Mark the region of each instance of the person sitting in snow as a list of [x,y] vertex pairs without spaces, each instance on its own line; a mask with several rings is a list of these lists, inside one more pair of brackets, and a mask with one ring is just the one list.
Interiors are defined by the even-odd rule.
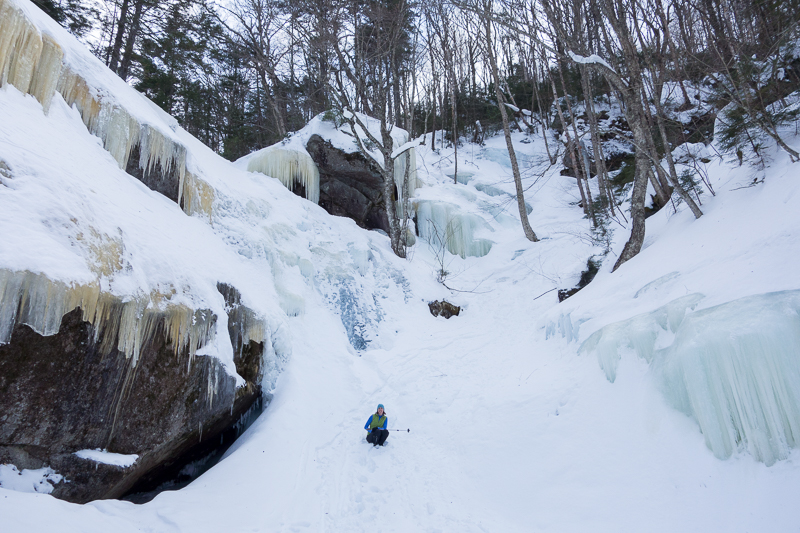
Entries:
[[367,442],[371,443],[375,446],[383,446],[390,433],[386,428],[388,419],[385,413],[383,404],[379,404],[376,413],[372,414],[363,428],[369,432],[366,438]]

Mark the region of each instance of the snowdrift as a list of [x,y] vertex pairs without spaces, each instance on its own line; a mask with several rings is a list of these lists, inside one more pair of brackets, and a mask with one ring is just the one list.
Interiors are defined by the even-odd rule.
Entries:
[[[800,226],[800,218],[789,205],[798,192],[793,165],[778,152],[764,184],[751,188],[753,170],[717,162],[708,165],[718,197],[706,200],[703,218],[692,222],[685,210],[674,213],[666,208],[648,221],[648,236],[644,250],[627,266],[612,275],[606,270],[579,294],[547,313],[541,325],[547,337],[560,336],[579,347],[578,354],[595,356],[609,382],[618,383],[620,362],[632,354],[648,363],[650,375],[668,403],[695,420],[709,449],[721,460],[745,452],[768,465],[787,459],[798,446],[800,415],[800,365],[798,285],[792,274],[798,247],[794,234]],[[677,147],[677,153],[698,149],[695,145]]]

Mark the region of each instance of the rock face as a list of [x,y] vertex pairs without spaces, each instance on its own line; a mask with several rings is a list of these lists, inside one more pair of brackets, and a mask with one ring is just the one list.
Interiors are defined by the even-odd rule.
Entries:
[[320,179],[320,188],[319,205],[332,215],[348,217],[352,219],[361,227],[367,229],[380,229],[388,233],[389,227],[383,196],[384,181],[379,168],[372,162],[368,161],[359,153],[346,153],[334,147],[318,135],[312,135],[305,147],[319,169]]
[[587,269],[582,272],[577,286],[571,289],[559,289],[557,293],[559,302],[562,302],[578,292],[592,281],[598,272],[603,262],[592,257],[587,260]]
[[158,165],[154,165],[149,168],[142,168],[140,165],[140,145],[134,145],[131,150],[131,154],[126,165],[125,169],[127,173],[136,178],[152,190],[160,193],[176,203],[179,203],[180,173],[176,165],[165,170]]
[[[95,499],[120,497],[138,483],[157,478],[162,471],[194,448],[217,440],[260,396],[260,365],[263,343],[250,342],[237,350],[236,364],[249,379],[246,387],[237,388],[235,379],[226,373],[216,358],[197,356],[191,361],[186,353],[175,356],[162,327],[145,343],[135,366],[120,352],[100,353],[101,338],[95,343],[93,325],[83,321],[80,308],[63,316],[59,333],[43,337],[24,324],[15,325],[9,344],[0,346],[0,463],[11,463],[22,469],[49,466],[69,481],[56,484],[52,495],[79,504]],[[109,452],[140,455],[135,464],[127,468],[95,463],[75,456],[76,450],[106,448]]]
[[430,311],[433,316],[441,316],[448,320],[452,316],[458,316],[460,312],[460,307],[452,304],[446,301],[436,301],[428,303]]

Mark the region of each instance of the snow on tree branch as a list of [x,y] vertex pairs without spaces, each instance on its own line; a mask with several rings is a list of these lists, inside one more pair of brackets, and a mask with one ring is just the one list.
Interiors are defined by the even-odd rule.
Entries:
[[393,151],[391,155],[391,159],[395,159],[402,154],[412,148],[414,148],[420,145],[422,141],[423,137],[420,137],[416,139],[408,142]]
[[573,62],[586,65],[600,67],[604,74],[614,77],[615,81],[622,84],[627,88],[627,85],[619,74],[602,58],[596,54],[593,54],[587,57],[576,54],[571,51],[567,52]]

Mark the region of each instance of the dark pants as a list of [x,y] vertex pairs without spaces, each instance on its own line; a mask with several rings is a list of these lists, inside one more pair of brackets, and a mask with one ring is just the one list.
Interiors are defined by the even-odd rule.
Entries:
[[380,445],[382,446],[385,442],[389,435],[389,431],[384,429],[375,429],[369,433],[366,438],[367,442],[376,445]]

